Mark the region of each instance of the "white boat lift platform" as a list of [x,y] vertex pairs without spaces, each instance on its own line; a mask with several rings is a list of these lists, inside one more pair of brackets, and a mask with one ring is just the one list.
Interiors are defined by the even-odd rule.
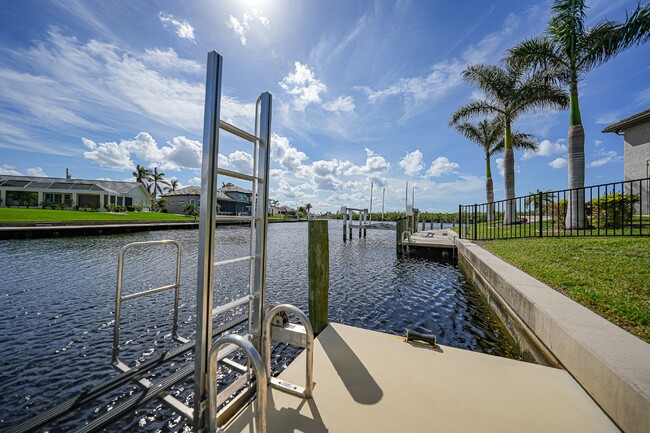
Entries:
[[[620,431],[572,377],[563,370],[442,346],[435,349],[428,345],[405,342],[404,338],[337,324],[330,324],[316,339],[314,358],[314,381],[313,398],[305,400],[271,388],[268,389],[267,429],[268,433],[291,432],[319,433],[386,432],[504,433],[511,432],[545,433],[612,432]],[[227,433],[255,432],[254,412],[249,403],[225,428]],[[278,376],[283,380],[302,385],[305,379],[304,352]]]

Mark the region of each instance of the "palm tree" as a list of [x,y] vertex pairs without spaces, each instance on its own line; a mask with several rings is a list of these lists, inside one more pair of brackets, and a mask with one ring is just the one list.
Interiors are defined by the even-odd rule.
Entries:
[[166,188],[166,191],[171,192],[175,192],[178,187],[178,180],[176,179],[172,179],[168,182],[170,186]]
[[[538,188],[533,192],[529,192],[525,200],[524,205],[526,209],[530,209],[532,205],[532,207],[536,210],[553,201],[553,197],[552,190],[548,190],[544,191]],[[541,195],[541,201],[540,198],[540,193]]]
[[307,203],[304,208],[305,208],[307,214],[307,218],[309,221],[310,217],[310,211],[312,207],[313,206],[309,203]]
[[[486,197],[489,204],[487,211],[487,220],[492,222],[494,213],[494,203],[493,182],[491,172],[491,157],[504,150],[504,122],[502,117],[496,117],[491,120],[486,118],[475,125],[468,122],[452,124],[449,126],[455,126],[458,132],[481,147],[485,154],[486,168]],[[519,132],[512,132],[512,147],[514,148],[533,151],[537,150],[537,144],[532,135]]]
[[[582,124],[578,98],[578,83],[590,70],[604,63],[632,45],[644,43],[650,39],[650,5],[638,5],[631,15],[627,16],[625,22],[602,21],[589,28],[585,28],[586,8],[586,0],[555,0],[551,9],[551,17],[548,27],[542,36],[524,41],[510,50],[509,62],[530,66],[537,69],[554,70],[569,88],[570,94],[570,124],[568,132],[568,189],[583,188],[585,183],[584,130]],[[567,228],[583,228],[585,223],[584,202],[584,190],[571,192],[565,224]]]
[[135,178],[137,183],[140,183],[146,186],[147,186],[146,180],[147,182],[150,172],[150,171],[144,167],[138,164],[136,166],[136,170],[132,172],[132,174]]
[[149,192],[152,196],[155,201],[158,193],[162,193],[163,190],[161,185],[165,185],[169,186],[169,182],[164,179],[165,174],[161,172],[158,172],[158,168],[154,166],[154,170],[149,172],[148,178],[149,182],[150,182],[148,186]]
[[472,101],[461,107],[452,115],[450,124],[455,124],[463,120],[476,116],[502,116],[504,124],[504,173],[506,200],[510,200],[506,205],[504,220],[504,224],[510,224],[515,221],[516,213],[514,163],[512,128],[512,122],[520,115],[540,109],[565,108],[568,104],[568,97],[562,89],[554,83],[555,77],[552,72],[542,71],[530,74],[523,68],[515,65],[495,66],[497,65],[470,65],[463,73],[463,78],[483,91],[487,99]]
[[231,182],[222,182],[222,188],[225,187],[229,187],[236,186]]

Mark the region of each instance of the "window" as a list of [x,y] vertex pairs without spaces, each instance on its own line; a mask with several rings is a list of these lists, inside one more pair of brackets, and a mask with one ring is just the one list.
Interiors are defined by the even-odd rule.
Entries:
[[133,198],[131,197],[125,197],[125,206],[132,206],[133,204]]
[[62,194],[56,193],[45,193],[44,198],[44,202],[47,203],[62,203],[63,199]]
[[194,199],[190,199],[189,202],[191,205],[195,205],[195,201]]
[[114,205],[115,203],[115,196],[110,196],[110,203]]
[[123,204],[123,196],[122,198],[121,196],[117,198],[117,204],[118,206],[122,206]]

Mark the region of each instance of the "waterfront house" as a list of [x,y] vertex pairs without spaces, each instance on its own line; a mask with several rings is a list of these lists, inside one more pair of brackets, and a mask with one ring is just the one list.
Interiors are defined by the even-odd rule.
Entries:
[[[650,109],[648,109],[623,119],[604,128],[602,132],[607,133],[614,133],[623,137],[624,143],[624,180],[632,180],[650,178]],[[633,193],[641,196],[641,213],[645,215],[650,215],[650,190],[648,182],[640,182],[639,185],[633,185]]]
[[94,209],[103,210],[106,205],[110,204],[119,206],[148,208],[151,198],[146,188],[141,183],[106,180],[95,180],[25,176],[0,175],[0,207],[35,207],[51,205],[57,205],[64,208]]
[[[217,202],[219,206],[219,213],[224,214],[250,214],[251,201],[252,191],[236,186],[226,186],[217,190]],[[197,186],[189,186],[175,191],[171,191],[161,196],[168,200],[165,209],[170,213],[183,214],[186,206],[192,204],[199,208],[200,206],[200,200],[201,188]]]
[[288,216],[292,217],[296,215],[296,214],[295,210],[287,206],[272,206],[271,209],[271,216]]

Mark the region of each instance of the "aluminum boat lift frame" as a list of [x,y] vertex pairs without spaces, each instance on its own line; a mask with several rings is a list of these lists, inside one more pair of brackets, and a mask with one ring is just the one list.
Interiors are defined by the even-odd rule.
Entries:
[[[89,433],[99,431],[136,408],[156,398],[192,423],[196,433],[221,432],[219,426],[252,401],[257,390],[256,419],[256,433],[264,433],[266,429],[266,403],[268,386],[304,399],[311,398],[313,382],[313,330],[306,315],[296,307],[286,304],[265,304],[267,213],[268,208],[272,97],[269,92],[262,93],[256,103],[255,133],[251,134],[220,120],[222,58],[216,51],[208,53],[202,162],[202,171],[197,290],[196,341],[192,342],[178,335],[178,316],[181,266],[181,246],[177,241],[169,240],[130,243],[121,249],[118,260],[112,364],[121,374],[55,406],[10,429],[11,433],[31,432],[56,421],[77,409],[129,383],[136,383],[142,391],[77,429],[77,433]],[[172,336],[179,345],[158,357],[135,367],[130,367],[119,358],[119,344],[121,305],[125,301],[170,290],[175,291]],[[157,247],[164,245],[176,246],[176,273],[174,283],[122,296],[124,261],[125,253],[132,248]],[[305,348],[307,358],[305,387],[271,377],[271,340]],[[251,215],[218,215],[216,210],[217,200],[217,179],[219,175],[252,182],[252,198]],[[215,226],[217,221],[250,223],[250,250],[247,256],[215,262]],[[223,130],[254,144],[253,173],[248,175],[218,167],[219,130]],[[249,263],[248,293],[235,300],[227,301],[215,307],[214,280],[217,268],[243,262]],[[195,348],[195,364],[185,366],[169,376],[153,381],[143,377],[147,372],[174,360]],[[194,407],[188,406],[168,393],[167,389],[185,380],[194,373]],[[221,393],[217,393],[217,362],[242,374]],[[219,327],[213,328],[214,318],[243,305],[248,305],[248,314],[238,315]],[[248,361],[244,366],[226,357],[239,349],[243,351]],[[249,325],[243,335],[229,334],[214,338],[246,321]],[[287,313],[297,318],[301,324],[289,323]]]

